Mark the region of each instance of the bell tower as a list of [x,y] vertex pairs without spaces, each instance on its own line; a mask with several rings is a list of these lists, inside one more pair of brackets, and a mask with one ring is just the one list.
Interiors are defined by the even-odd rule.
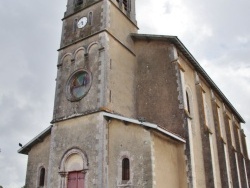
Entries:
[[56,122],[70,118],[105,110],[114,112],[131,117],[135,116],[134,97],[134,86],[133,73],[135,69],[135,57],[133,43],[129,33],[137,33],[137,27],[135,17],[135,0],[68,0],[67,9],[64,15],[62,33],[57,66],[58,68],[53,118],[52,122]]
[[51,133],[50,150],[48,173],[48,183],[49,187],[75,187],[73,179],[79,179],[80,184],[92,187],[96,187],[100,188],[109,187],[106,180],[108,159],[107,151],[107,131],[106,127],[108,123],[107,119],[103,117],[104,112],[111,112],[128,117],[135,117],[135,78],[136,59],[134,51],[134,44],[130,35],[138,30],[135,18],[135,0],[68,0],[67,5],[67,9],[64,15],[60,47],[58,56],[56,86],[54,108]]

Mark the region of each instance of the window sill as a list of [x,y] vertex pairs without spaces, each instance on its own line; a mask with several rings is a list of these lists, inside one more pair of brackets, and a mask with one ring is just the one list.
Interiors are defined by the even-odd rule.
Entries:
[[120,184],[122,185],[117,185],[117,188],[130,188],[134,187],[130,184]]
[[225,139],[221,136],[221,139],[224,144],[226,144],[226,143]]
[[213,134],[213,133],[209,126],[205,124],[205,129],[209,134]]
[[233,152],[237,152],[236,148],[237,147],[233,146],[232,147]]
[[133,187],[131,182],[129,181],[122,181],[124,182],[120,182],[117,186],[117,188],[132,188]]
[[193,119],[188,111],[189,110],[184,109],[185,114],[188,118],[192,120]]

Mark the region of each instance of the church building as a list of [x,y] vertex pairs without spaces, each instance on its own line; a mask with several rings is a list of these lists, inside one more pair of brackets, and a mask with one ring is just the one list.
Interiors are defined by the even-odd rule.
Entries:
[[241,126],[245,121],[188,50],[176,36],[170,36],[139,34],[135,15],[135,0],[68,0],[67,9],[64,15],[60,47],[58,56],[55,98],[53,116],[50,126],[21,148],[18,152],[22,154],[28,155],[27,171],[25,188],[201,188],[250,188],[250,164],[244,131]]

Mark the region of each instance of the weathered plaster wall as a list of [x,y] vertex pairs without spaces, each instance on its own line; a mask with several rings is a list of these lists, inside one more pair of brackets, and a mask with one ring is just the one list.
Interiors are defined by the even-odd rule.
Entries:
[[187,188],[186,166],[184,150],[184,144],[180,143],[178,143],[168,138],[164,138],[162,135],[154,133],[155,134],[151,134],[152,136],[153,152],[153,161],[154,167],[153,171],[154,177],[154,186],[152,187],[159,188],[164,188],[168,187],[179,188]]
[[[74,45],[64,49],[59,52],[58,68],[57,79],[56,91],[55,95],[54,114],[53,119],[56,120],[65,118],[70,116],[82,114],[90,113],[97,110],[101,107],[103,103],[104,93],[105,88],[101,86],[105,86],[104,80],[105,70],[106,69],[102,67],[106,65],[105,56],[106,58],[105,52],[103,48],[101,48],[105,46],[105,35],[99,34],[85,40]],[[91,86],[88,92],[84,98],[78,101],[74,102],[70,102],[67,98],[68,94],[66,90],[67,81],[73,72],[80,69],[88,70],[91,75],[92,79]]]
[[136,99],[137,117],[144,117],[147,121],[155,123],[166,128],[171,131],[184,137],[186,134],[184,126],[184,121],[183,119],[184,115],[183,110],[179,108],[180,103],[178,97],[179,95],[176,71],[176,64],[172,62],[174,57],[173,53],[173,46],[167,42],[163,41],[143,40],[136,40],[135,44],[136,48],[136,52],[137,62],[138,65],[136,74],[137,78],[136,87]]
[[66,152],[72,149],[76,148],[80,150],[85,154],[88,161],[88,169],[86,175],[85,184],[87,188],[103,187],[105,183],[103,179],[104,168],[106,161],[104,156],[105,140],[104,138],[106,122],[103,117],[100,113],[95,113],[97,114],[88,115],[77,118],[71,119],[54,124],[52,131],[52,136],[50,162],[49,183],[50,187],[59,187],[61,179],[59,172],[59,168],[62,158]]
[[130,160],[131,172],[130,170],[131,177],[128,183],[131,187],[136,188],[152,188],[152,169],[151,146],[151,139],[150,132],[137,125],[131,124],[124,124],[122,121],[113,120],[109,122],[108,131],[108,157],[108,166],[109,172],[108,174],[109,188],[117,188],[117,186],[122,184],[121,170],[122,160],[123,157],[128,157]]
[[189,96],[190,111],[191,121],[191,132],[193,140],[192,145],[193,143],[193,151],[191,151],[194,159],[193,159],[195,163],[192,167],[195,171],[195,179],[192,180],[196,182],[196,186],[200,188],[205,187],[205,183],[204,185],[205,180],[204,163],[204,158],[202,150],[201,134],[201,130],[200,126],[198,106],[199,106],[196,93],[195,76],[194,70],[192,67],[184,57],[180,56],[179,59],[181,65],[185,72],[184,71],[185,85],[185,91],[187,91]]
[[[238,160],[238,163],[239,175],[237,174],[237,179],[235,179],[237,185],[239,184],[239,180],[240,182],[242,187],[246,187],[245,173],[243,161],[243,155],[241,150],[240,141],[241,141],[240,137],[239,130],[241,130],[241,127],[239,123],[240,122],[234,121],[234,133],[236,144],[236,152],[235,152],[237,156]],[[237,171],[235,172],[237,173]]]
[[[224,115],[226,132],[227,142],[228,149],[229,155],[230,171],[231,169],[232,184],[235,188],[236,187],[238,186],[237,173],[236,161],[235,154],[235,146],[234,146],[232,138],[235,137],[233,133],[234,133],[234,123],[232,114],[229,109],[226,108],[226,111]],[[231,128],[229,122],[229,121],[231,121]]]
[[[186,88],[190,96],[191,93],[191,99],[190,103],[191,109],[192,134],[193,138],[195,164],[196,186],[199,187],[205,186],[203,183],[205,179],[207,180],[213,177],[212,171],[207,168],[205,163],[205,169],[203,166],[203,160],[207,161],[210,155],[208,151],[210,149],[208,141],[208,134],[212,135],[213,141],[213,150],[215,158],[215,172],[216,178],[214,178],[216,185],[223,187],[228,187],[229,182],[228,178],[232,179],[232,185],[239,186],[236,166],[236,162],[234,150],[236,149],[241,154],[239,143],[237,145],[238,139],[238,135],[235,135],[236,143],[237,147],[235,148],[232,145],[231,134],[228,120],[230,119],[234,128],[235,134],[237,134],[237,123],[239,126],[239,121],[235,118],[234,120],[232,112],[229,107],[225,104],[219,96],[203,79],[201,75],[199,75],[200,80],[200,84],[205,92],[206,99],[208,110],[208,118],[209,134],[207,128],[202,127],[204,123],[200,124],[199,120],[205,121],[201,115],[202,114],[197,112],[199,108],[203,109],[203,105],[198,102],[197,93],[194,88],[200,86],[195,86],[195,82],[197,82],[194,69],[182,55],[179,58],[181,66],[184,70]],[[241,183],[243,187],[246,186],[246,177],[244,173],[244,164],[242,156],[246,156],[246,148],[243,141],[243,153],[240,155],[238,155],[239,161],[239,166],[241,178]],[[226,155],[230,156],[229,157],[229,171],[229,178],[227,173]],[[221,123],[217,113],[217,109],[220,109],[221,117]],[[204,153],[208,153],[207,157],[203,158]],[[225,151],[224,143],[228,149]],[[199,142],[199,139],[203,139],[203,142]],[[206,172],[204,177],[204,171],[206,168]],[[213,95],[212,97],[211,91],[213,91]],[[244,135],[241,134],[243,139]],[[228,150],[228,154],[226,153]]]
[[[134,94],[135,58],[135,54],[130,50],[133,50],[133,42],[129,35],[131,33],[137,32],[137,28],[125,14],[124,15],[116,5],[108,1],[101,1],[75,14],[65,18],[63,26],[62,40],[61,47],[63,47],[59,52],[56,94],[54,112],[54,120],[56,121],[74,115],[91,113],[97,111],[101,108],[112,108],[109,110],[128,116],[134,116],[135,112],[134,107],[135,99]],[[92,85],[87,95],[82,100],[72,103],[67,100],[66,85],[67,81],[72,73],[81,68],[88,70],[92,75]],[[79,20],[83,16],[88,17],[89,12],[93,12],[93,20],[91,25],[88,23],[83,29],[74,28],[75,20]],[[92,45],[95,41],[96,45]]]
[[33,146],[28,155],[28,161],[26,177],[26,188],[31,188],[38,187],[39,181],[39,171],[41,167],[44,167],[45,169],[45,185],[47,185],[48,173],[49,162],[50,146],[51,137],[49,134],[48,136],[44,138],[44,140],[34,146]]
[[135,105],[135,93],[136,65],[136,61],[135,56],[131,53],[118,42],[109,35],[109,47],[108,49],[110,60],[108,63],[107,80],[109,93],[109,97],[107,105],[109,109],[110,109],[116,113],[121,114],[124,116],[138,118],[134,115],[136,114]]
[[[69,45],[73,44],[79,40],[85,38],[94,34],[100,31],[103,25],[104,24],[102,19],[100,19],[102,14],[102,7],[103,1],[99,1],[99,3],[97,3],[91,6],[88,6],[83,10],[67,17],[63,20],[63,25],[61,41],[61,48],[66,46]],[[84,28],[77,28],[77,22],[83,17],[84,17],[88,18],[88,22],[85,26]],[[90,23],[89,14],[91,11],[92,13],[92,23]]]
[[130,10],[128,11],[127,12],[124,8],[124,6],[122,3],[120,6],[119,2],[116,1],[118,0],[108,0],[112,3],[126,16],[134,23],[136,24],[135,9],[136,8],[135,5],[135,0],[130,1],[129,4],[130,2],[130,8],[129,6]]
[[[215,173],[212,178],[211,171],[207,171],[207,173],[206,175],[208,179],[211,178],[214,180],[215,184],[219,187],[221,187],[221,178],[220,174],[219,165],[217,142],[216,133],[213,114],[212,105],[212,98],[210,88],[201,78],[201,84],[205,92],[207,106],[208,112],[208,118],[207,116],[208,121],[208,125],[210,130],[211,130],[212,134],[210,133],[208,133],[212,136],[213,144],[211,147],[212,147],[214,155],[214,171]],[[210,144],[203,142],[203,148],[204,150],[206,146],[210,145]],[[207,135],[207,133],[202,133],[203,135]],[[207,149],[208,149],[210,150],[211,149],[207,147]],[[212,158],[211,159],[212,161]]]
[[134,51],[134,47],[133,42],[130,36],[130,33],[137,33],[137,29],[138,30],[136,26],[129,18],[129,17],[125,15],[127,14],[121,13],[120,9],[115,6],[111,3],[109,3],[109,16],[110,22],[108,26],[108,30],[116,39],[117,40],[131,50]]
[[224,115],[223,114],[225,113],[223,108],[223,104],[220,100],[220,99],[214,96],[212,100],[212,104],[215,127],[215,132],[217,144],[218,154],[219,166],[220,170],[221,180],[222,187],[229,187],[229,181],[230,177],[227,175],[232,175],[230,174],[229,174],[229,170],[227,169],[228,163],[227,165],[227,160],[226,156],[228,156],[228,149],[224,149],[229,146],[228,145],[226,134]]

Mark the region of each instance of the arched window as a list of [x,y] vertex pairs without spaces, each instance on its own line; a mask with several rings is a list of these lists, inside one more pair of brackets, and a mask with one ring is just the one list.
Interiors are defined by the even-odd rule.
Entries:
[[92,25],[93,17],[93,12],[89,12],[88,15],[88,21],[89,25]]
[[74,21],[73,28],[73,32],[76,32],[77,28],[77,25],[78,19],[75,19]]
[[80,4],[83,4],[83,0],[76,0],[76,4],[75,2],[76,6],[82,5]]
[[124,10],[129,12],[130,10],[130,0],[115,0],[121,5],[119,6],[123,5],[124,6]]
[[188,92],[186,90],[186,95],[187,105],[187,109],[190,115],[191,112],[190,109],[190,104]]
[[39,182],[39,186],[43,187],[45,183],[45,168],[42,167],[40,170]]
[[128,158],[124,158],[122,161],[122,179],[123,181],[127,181],[130,180],[130,162]]
[[128,0],[123,0],[124,9],[127,11],[128,9]]

